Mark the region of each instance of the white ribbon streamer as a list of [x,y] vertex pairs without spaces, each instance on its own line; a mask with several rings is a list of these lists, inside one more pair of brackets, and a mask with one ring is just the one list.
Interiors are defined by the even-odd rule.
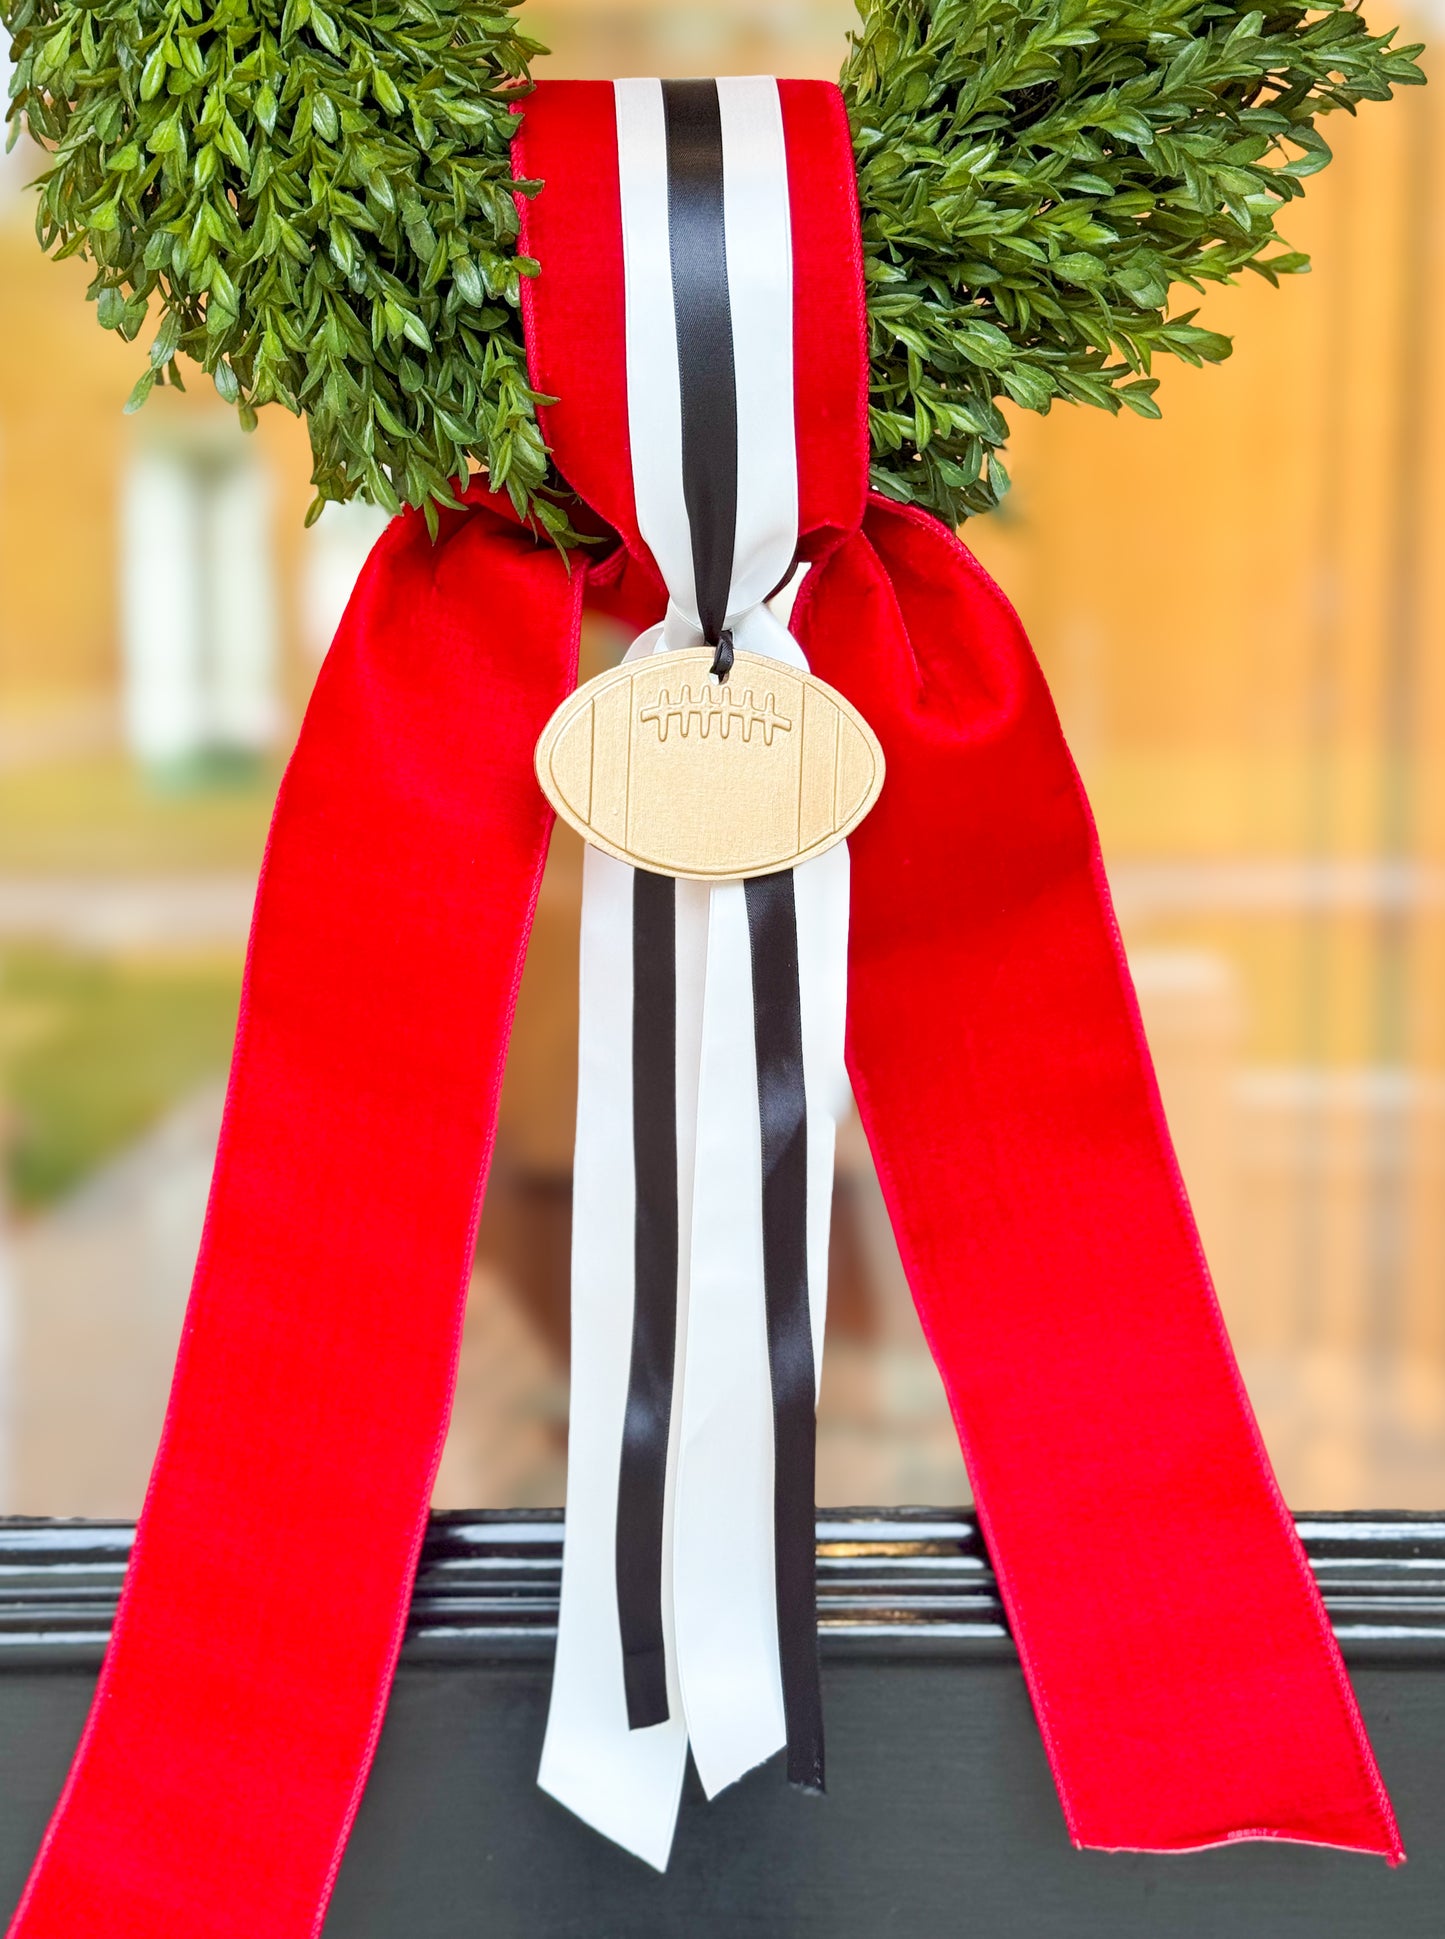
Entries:
[[[678,1323],[663,1544],[663,1606],[670,1721],[645,1730],[628,1729],[616,1595],[615,1529],[634,1301],[631,1013],[632,870],[589,848],[584,871],[577,1148],[574,1177],[572,1389],[566,1537],[556,1671],[539,1783],[592,1826],[661,1870],[669,1857],[689,1743],[709,1797],[784,1745],[773,1549],[773,1421],[764,1300],[760,1136],[748,928],[743,885],[677,884]],[[736,648],[806,665],[799,645],[763,602],[791,570],[798,539],[790,218],[783,122],[776,81],[752,77],[719,81],[724,163],[724,208],[738,419],[738,508],[729,613]],[[632,645],[628,657],[700,644],[690,531],[683,493],[680,386],[669,251],[666,135],[660,82],[616,82],[625,282],[629,426],[639,527],[670,592],[668,618]],[[843,1059],[849,873],[845,843],[794,870],[808,1129],[808,1272],[815,1369],[822,1365],[835,1126],[848,1098]]]

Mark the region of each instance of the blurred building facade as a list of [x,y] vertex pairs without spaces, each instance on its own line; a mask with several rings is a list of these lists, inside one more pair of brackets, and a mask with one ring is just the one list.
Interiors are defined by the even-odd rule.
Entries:
[[[1009,504],[966,535],[1018,604],[1045,666],[1095,807],[1173,1127],[1233,1333],[1290,1499],[1302,1505],[1439,1505],[1445,1487],[1445,560],[1434,539],[1445,500],[1445,395],[1427,336],[1445,272],[1445,163],[1438,104],[1429,90],[1327,127],[1339,157],[1288,223],[1317,268],[1276,293],[1259,281],[1208,295],[1204,318],[1239,341],[1223,370],[1164,372],[1162,425],[1068,409],[1017,423]],[[273,760],[291,737],[323,647],[379,520],[365,508],[334,509],[305,534],[309,465],[304,429],[276,413],[245,439],[198,372],[186,397],[159,391],[135,418],[119,411],[145,353],[99,330],[84,299],[85,267],[42,259],[15,157],[0,176],[0,801],[55,839],[0,825],[0,956],[40,933],[68,948],[104,931],[168,949],[206,939],[239,957]],[[37,1511],[120,1512],[137,1505],[164,1394],[214,1127],[215,1075],[191,1087],[81,1193],[22,1222],[13,1239],[15,1371],[6,1505]],[[444,1493],[456,1502],[548,1500],[560,1489],[578,857],[558,842],[527,974]],[[966,1485],[912,1316],[860,1137],[842,1158],[834,1287],[839,1328],[825,1381],[822,1498],[958,1499]],[[527,13],[556,73],[836,72],[850,15],[842,0],[692,5],[539,0]],[[165,830],[147,807],[129,847],[109,827],[108,763],[180,791]],[[184,790],[230,760],[256,764],[258,785],[232,814]]]

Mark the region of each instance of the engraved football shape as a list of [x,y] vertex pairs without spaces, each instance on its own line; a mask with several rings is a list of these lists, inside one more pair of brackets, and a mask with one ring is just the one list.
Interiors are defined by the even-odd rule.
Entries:
[[711,649],[658,652],[610,670],[576,691],[555,713],[538,742],[535,765],[541,786],[560,817],[598,848],[641,869],[693,879],[719,881],[778,872],[821,853],[851,832],[871,808],[883,783],[884,756],[872,730],[844,696],[811,674],[762,656],[738,653],[726,683],[710,679]]

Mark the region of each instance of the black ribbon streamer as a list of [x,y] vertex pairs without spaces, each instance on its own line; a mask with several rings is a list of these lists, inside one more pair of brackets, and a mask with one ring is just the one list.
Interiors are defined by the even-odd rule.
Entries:
[[[791,1782],[809,1790],[823,1790],[823,1737],[818,1665],[814,1486],[816,1397],[807,1264],[807,1125],[794,878],[788,871],[746,882],[759,1105],[765,1312],[774,1421],[774,1541],[779,1650]],[[619,1487],[616,1542],[618,1603],[629,1726],[643,1729],[669,1717],[661,1610],[662,1528],[675,1347],[677,1276],[675,890],[672,881],[638,871],[634,887],[633,1097],[636,1210],[634,1321]],[[700,621],[722,679],[733,664],[731,639],[725,628],[735,545],[737,498],[737,398],[725,241],[721,112],[714,81],[663,83],[668,166],[670,252],[680,379],[682,466]]]
[[813,1792],[824,1789],[823,1740],[817,1637],[815,1516],[816,1390],[807,1262],[807,1129],[794,879],[790,870],[746,881],[761,1139],[765,1307],[774,1418],[774,1539],[779,1648],[790,1782]]
[[636,869],[633,890],[633,1000],[632,1033],[634,1174],[635,1178],[634,1303],[629,1382],[624,1420],[616,1524],[617,1597],[629,1728],[641,1729],[669,1720],[662,1607],[662,1552],[665,1486],[674,1370],[679,1249],[676,1117],[676,890],[672,879]]
[[[662,83],[667,152],[670,253],[679,367],[683,488],[689,520],[699,618],[706,643],[722,648],[735,545],[737,482],[737,415],[735,368],[725,242],[721,109],[715,81],[703,80]],[[724,678],[733,658],[729,639],[724,663],[713,668]]]

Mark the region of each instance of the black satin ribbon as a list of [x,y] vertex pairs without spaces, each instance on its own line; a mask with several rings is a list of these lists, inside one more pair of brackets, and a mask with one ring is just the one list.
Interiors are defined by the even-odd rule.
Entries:
[[[724,170],[720,104],[715,80],[665,81],[662,86],[667,151],[670,252],[680,383],[683,491],[690,527],[698,615],[706,643],[721,649],[731,585],[736,530],[737,438],[736,384],[724,219]],[[728,640],[725,664],[715,668],[724,678],[733,658]]]
[[[815,1381],[807,1264],[807,1121],[793,876],[789,871],[746,882],[759,1108],[765,1311],[774,1431],[774,1544],[778,1637],[790,1781],[811,1791],[823,1790],[823,1742],[816,1617]],[[635,877],[633,945],[633,1131],[637,1210],[633,1339],[619,1487],[616,1551],[619,1614],[629,1726],[643,1729],[669,1717],[661,1611],[661,1545],[676,1328],[677,1272],[675,894],[673,882],[638,871]],[[721,113],[715,81],[662,83],[667,147],[671,269],[679,363],[683,478],[700,623],[715,652],[714,672],[725,678],[733,660],[726,620],[735,545],[737,498],[737,399],[725,241]]]
[[617,1599],[629,1728],[640,1730],[669,1720],[662,1606],[662,1558],[665,1490],[675,1357],[679,1240],[676,1110],[676,889],[673,879],[637,869],[633,881],[632,1125],[635,1181],[634,1298],[630,1368],[619,1476],[616,1533]]
[[807,1258],[807,1128],[794,878],[788,871],[747,880],[745,890],[750,942],[762,1168],[762,1216],[766,1321],[774,1422],[774,1551],[779,1650],[790,1782],[815,1793],[824,1789],[823,1735],[817,1637],[815,1515],[816,1386]]

